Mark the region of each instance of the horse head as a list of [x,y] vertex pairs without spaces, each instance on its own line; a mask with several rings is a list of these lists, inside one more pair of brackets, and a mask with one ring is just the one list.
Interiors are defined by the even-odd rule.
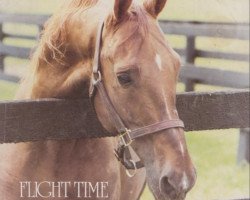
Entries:
[[[116,0],[113,12],[109,15],[104,23],[104,28],[102,36],[103,42],[100,55],[100,61],[102,77],[107,93],[112,103],[118,114],[128,128],[132,130],[169,120],[179,120],[178,113],[176,109],[176,87],[180,66],[180,59],[176,52],[169,46],[157,22],[157,17],[164,6],[167,0],[149,0],[145,2],[143,6],[132,4],[132,1],[122,1]],[[185,140],[183,128],[170,128],[172,129],[162,130],[152,134],[136,139],[132,145],[144,164],[147,172],[147,181],[156,198],[159,199],[184,199],[188,191],[193,187],[196,177],[195,170],[189,155]],[[104,127],[111,132],[116,131],[112,118],[101,96],[97,94],[95,101],[95,106],[100,120]]]

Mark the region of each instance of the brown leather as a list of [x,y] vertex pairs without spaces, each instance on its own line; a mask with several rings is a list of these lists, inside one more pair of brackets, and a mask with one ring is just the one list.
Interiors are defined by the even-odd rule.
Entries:
[[109,112],[109,117],[113,120],[111,120],[113,124],[118,132],[118,133],[122,133],[126,131],[126,128],[123,122],[117,113],[113,105],[108,96],[105,88],[102,81],[101,80],[94,83],[93,84],[94,86],[97,90],[101,96],[101,97],[104,102],[106,107]]
[[175,120],[168,120],[153,124],[140,128],[136,129],[133,130],[129,133],[132,140],[136,139],[137,138],[145,136],[149,134],[158,132],[164,130],[174,128],[184,128],[184,124],[181,120],[177,119]]
[[120,145],[119,148],[115,149],[115,156],[117,157],[118,161],[120,161],[122,165],[123,165],[127,168],[125,169],[131,170],[143,168],[144,166],[143,162],[140,160],[134,163],[132,162],[131,161],[132,158],[129,148],[125,147],[124,145]]
[[98,72],[100,69],[100,52],[102,39],[102,35],[104,26],[104,22],[102,22],[101,24],[100,22],[97,32],[96,43],[95,47],[95,51],[93,63],[93,75],[99,74],[98,73]]
[[100,59],[100,55],[102,40],[102,35],[104,26],[104,22],[102,22],[99,27],[97,33],[95,52],[94,56],[93,65],[93,71],[91,84],[90,91],[90,97],[94,99],[95,90],[100,94],[103,101],[109,113],[109,115],[112,120],[112,122],[121,138],[122,144],[121,142],[119,146],[115,153],[119,161],[128,169],[138,169],[143,167],[141,160],[134,165],[130,160],[130,155],[128,147],[134,139],[148,135],[154,133],[168,129],[175,128],[184,128],[184,123],[180,119],[168,120],[163,121],[133,130],[130,130],[127,128],[117,112],[110,99],[108,95],[102,80],[101,69]]

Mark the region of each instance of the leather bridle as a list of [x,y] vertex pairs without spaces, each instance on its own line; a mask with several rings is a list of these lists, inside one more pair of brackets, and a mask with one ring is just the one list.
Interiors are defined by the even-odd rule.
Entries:
[[121,139],[119,143],[119,146],[115,153],[119,161],[128,169],[133,169],[135,170],[144,167],[142,161],[134,162],[131,158],[130,152],[128,147],[131,145],[132,141],[138,138],[154,133],[164,130],[174,128],[184,128],[184,123],[180,119],[168,120],[163,121],[156,123],[143,127],[137,129],[131,130],[127,127],[125,125],[123,121],[120,117],[112,103],[106,91],[102,78],[100,56],[102,41],[103,30],[104,26],[104,22],[101,22],[99,28],[98,27],[96,42],[94,58],[93,63],[93,67],[92,78],[90,88],[90,97],[93,99],[95,96],[95,91],[98,92],[107,109],[112,122],[115,127],[117,132]]

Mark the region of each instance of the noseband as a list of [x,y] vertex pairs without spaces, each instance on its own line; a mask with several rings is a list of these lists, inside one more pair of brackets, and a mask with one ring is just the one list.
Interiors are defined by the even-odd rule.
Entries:
[[[90,88],[90,97],[93,99],[95,95],[95,91],[99,92],[100,96],[104,103],[107,109],[112,122],[116,129],[121,139],[119,143],[119,146],[115,153],[119,161],[128,169],[138,169],[144,167],[143,163],[140,161],[135,163],[131,158],[128,147],[131,145],[132,141],[138,138],[167,129],[178,128],[184,128],[184,123],[180,119],[168,120],[163,121],[156,123],[143,127],[137,129],[131,130],[127,127],[125,125],[123,121],[120,117],[112,103],[108,95],[102,80],[101,68],[100,59],[100,54],[102,42],[102,37],[104,25],[103,21],[98,28],[96,41],[95,52],[94,56],[92,78]],[[124,155],[128,153],[128,156]]]

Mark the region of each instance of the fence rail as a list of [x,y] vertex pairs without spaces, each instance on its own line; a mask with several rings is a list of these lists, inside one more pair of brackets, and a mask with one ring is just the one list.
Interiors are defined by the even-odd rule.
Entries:
[[[24,142],[48,139],[70,139],[91,136],[91,133],[100,132],[100,136],[107,133],[100,124],[93,109],[89,99],[69,100],[43,99],[45,100],[6,102],[0,103],[0,143]],[[177,107],[179,111],[180,117],[186,124],[186,131],[219,129],[236,128],[244,128],[249,127],[249,96],[250,92],[246,90],[208,93],[185,93],[177,95]]]
[[20,23],[34,25],[43,26],[45,22],[49,17],[49,15],[41,15],[23,14],[14,14],[4,13],[0,13],[0,23]]
[[194,65],[187,64],[186,66],[181,69],[180,78],[182,82],[185,82],[185,80],[192,80],[193,82],[202,84],[227,87],[236,88],[248,88],[249,86],[249,75],[248,73],[244,73],[228,71],[216,69],[200,67],[198,67]]
[[[186,91],[191,91],[196,83],[200,83],[237,88],[247,88],[249,85],[249,80],[246,78],[247,74],[243,73],[228,71],[219,71],[215,69],[212,70],[208,68],[195,67],[195,59],[199,57],[206,58],[211,58],[242,61],[249,62],[249,55],[242,53],[222,52],[210,51],[196,48],[196,37],[228,38],[242,40],[249,40],[249,25],[246,23],[235,24],[237,23],[219,23],[197,22],[185,22],[161,20],[160,25],[165,33],[168,34],[181,35],[186,37],[187,45],[184,49],[176,49],[178,53],[184,57],[188,66],[193,66],[184,68],[180,80],[186,84]],[[26,59],[29,57],[31,50],[30,48],[19,47],[7,45],[3,42],[7,38],[11,38],[35,40],[39,37],[36,35],[28,35],[8,33],[4,32],[2,27],[6,23],[22,23],[32,25],[36,25],[40,31],[41,30],[45,21],[50,17],[47,15],[4,14],[0,14],[0,71],[2,68],[2,74],[0,74],[0,79],[17,82],[19,77],[14,78],[13,75],[4,75],[4,59],[7,57],[14,57]],[[213,81],[207,80],[209,78],[204,74],[208,72],[215,75]],[[239,80],[237,81],[228,81],[228,77],[233,80]],[[223,72],[226,76],[219,77]]]
[[3,71],[2,73],[0,69],[0,80],[8,81],[12,82],[17,83],[20,81],[20,78],[16,76],[12,75],[5,74]]
[[245,40],[249,40],[249,24],[247,23],[224,23],[210,22],[206,22],[186,21],[188,22],[177,21],[161,20],[160,23],[161,27],[165,33],[169,34],[184,35],[189,37],[192,36],[196,37],[197,36],[213,37],[226,38],[235,38]]

